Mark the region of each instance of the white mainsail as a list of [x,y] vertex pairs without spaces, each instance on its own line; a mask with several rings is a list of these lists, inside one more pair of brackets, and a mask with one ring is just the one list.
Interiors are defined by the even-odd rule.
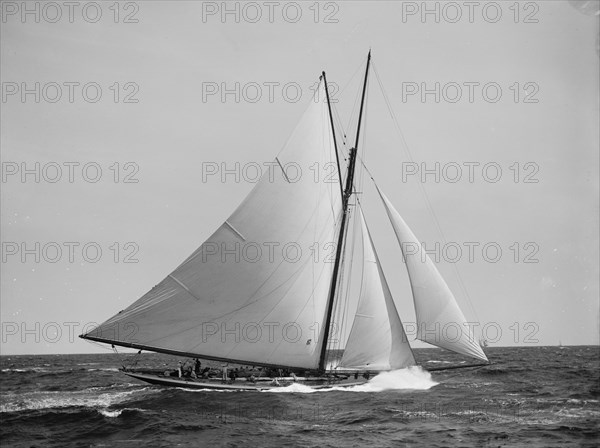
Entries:
[[360,217],[363,246],[363,265],[362,282],[358,307],[340,364],[340,368],[364,370],[390,370],[415,365],[415,360],[382,269],[361,209],[358,207]]
[[337,161],[322,81],[310,105],[286,145],[278,155],[273,164],[238,208],[208,240],[161,282],[137,301],[84,336],[90,339],[145,349],[250,363],[308,368],[317,368],[323,335],[325,309],[332,278],[333,263],[325,256],[337,238],[342,207],[338,179],[315,178],[314,167],[320,172]]
[[417,321],[417,338],[425,342],[465,355],[488,361],[486,356],[480,346],[476,341],[473,329],[468,323],[448,286],[427,254],[419,241],[382,191],[376,187],[383,202],[401,248],[409,276],[412,289]]

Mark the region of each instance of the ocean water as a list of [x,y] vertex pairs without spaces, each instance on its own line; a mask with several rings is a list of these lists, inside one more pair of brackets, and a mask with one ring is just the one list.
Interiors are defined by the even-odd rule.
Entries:
[[[486,349],[493,365],[480,368],[427,372],[416,368],[388,373],[372,378],[369,383],[347,390],[312,391],[298,385],[276,392],[238,392],[196,391],[147,385],[121,374],[117,369],[131,360],[132,355],[103,354],[83,355],[1,356],[0,443],[2,447],[152,447],[157,446],[330,447],[437,447],[460,446],[493,447],[539,447],[598,446],[600,442],[600,347],[578,346],[574,347],[526,347]],[[416,357],[427,367],[440,367],[453,360],[453,356],[437,349],[416,349]],[[155,367],[176,366],[176,358],[157,354],[141,354],[139,366]]]

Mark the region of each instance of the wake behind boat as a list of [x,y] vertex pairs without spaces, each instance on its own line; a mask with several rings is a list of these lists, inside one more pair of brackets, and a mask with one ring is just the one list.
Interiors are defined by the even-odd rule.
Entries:
[[[226,379],[186,378],[163,373],[124,370],[125,374],[142,381],[169,386],[231,390],[263,390],[297,382],[315,388],[357,384],[358,376],[415,366],[416,362],[367,225],[358,191],[355,172],[367,169],[358,154],[371,57],[368,53],[353,147],[345,149],[345,131],[336,126],[325,73],[321,75],[318,89],[300,122],[268,171],[237,209],[210,238],[169,275],[137,301],[82,337],[92,341],[174,355],[292,372],[294,376],[278,375],[228,383]],[[487,363],[487,358],[449,288],[417,238],[373,179],[374,185],[398,240],[411,285],[419,340]],[[334,167],[333,176],[312,176],[315,167]],[[330,359],[334,351],[341,355]]]

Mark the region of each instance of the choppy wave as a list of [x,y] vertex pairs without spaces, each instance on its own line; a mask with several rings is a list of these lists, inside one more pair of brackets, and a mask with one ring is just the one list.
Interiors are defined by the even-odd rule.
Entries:
[[[114,355],[96,355],[0,357],[2,389],[0,396],[1,425],[0,436],[3,445],[21,448],[33,446],[117,446],[116,441],[136,440],[137,445],[162,446],[219,446],[225,440],[234,440],[241,446],[259,446],[272,442],[271,446],[349,446],[412,445],[438,447],[459,444],[466,446],[528,446],[535,447],[596,446],[600,432],[596,423],[600,417],[600,373],[597,368],[600,357],[597,347],[572,347],[568,350],[546,347],[490,348],[486,350],[493,364],[477,369],[440,370],[429,373],[418,367],[383,373],[360,385],[316,390],[298,383],[264,393],[186,389],[146,385],[116,371],[123,359]],[[415,354],[421,364],[442,366],[461,362],[453,355],[437,350],[416,349]],[[177,364],[178,359],[158,354],[142,354],[141,366],[159,370]]]
[[54,391],[34,392],[15,395],[16,394],[3,394],[2,399],[3,403],[0,406],[0,413],[48,409],[56,409],[72,407],[105,408],[128,401],[138,396],[146,395],[150,393],[158,393],[158,389],[147,387],[119,391],[111,390],[113,386],[102,388],[91,388],[79,391]]
[[94,371],[98,371],[117,372],[119,369],[115,367],[110,367],[88,368],[83,367],[66,369],[57,369],[38,367],[34,367],[32,368],[5,368],[0,370],[0,373],[9,374],[39,374],[62,375],[67,375],[72,374],[75,372],[89,371],[88,372]]
[[147,412],[143,409],[137,408],[128,408],[116,409],[112,410],[105,408],[101,408],[103,409],[97,409],[97,412],[106,417],[111,418],[116,418],[120,416],[124,413],[131,412],[141,412],[139,413]]

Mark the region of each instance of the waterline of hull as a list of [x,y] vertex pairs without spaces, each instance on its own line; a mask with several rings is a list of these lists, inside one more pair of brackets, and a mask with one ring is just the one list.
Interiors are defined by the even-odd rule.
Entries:
[[334,381],[329,381],[324,378],[319,378],[301,379],[296,381],[278,379],[280,385],[275,385],[268,381],[263,380],[254,383],[247,381],[241,380],[231,383],[225,383],[218,379],[202,379],[171,377],[155,374],[123,371],[123,373],[133,378],[152,384],[174,387],[179,387],[191,389],[209,389],[220,390],[243,391],[259,391],[282,388],[294,384],[301,384],[314,389],[320,389],[334,387],[347,387],[364,384],[364,381],[346,381],[342,380]]

